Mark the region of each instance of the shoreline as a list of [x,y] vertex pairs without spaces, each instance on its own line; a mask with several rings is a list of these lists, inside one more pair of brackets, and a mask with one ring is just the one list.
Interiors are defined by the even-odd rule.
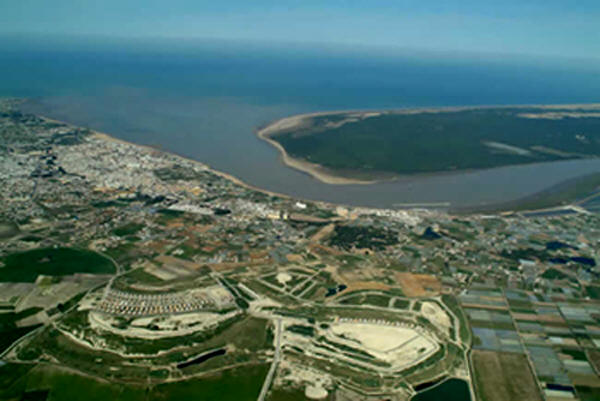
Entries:
[[[280,197],[288,199],[292,198],[291,196],[284,194],[271,191],[253,186],[232,175],[215,169],[205,163],[173,152],[155,148],[150,146],[127,141],[103,132],[101,132],[88,128],[91,137],[99,139],[104,141],[122,144],[139,148],[152,152],[158,152],[175,156],[205,168],[212,173],[218,176],[228,180],[236,184],[248,189],[263,193],[267,195]],[[45,121],[63,124],[71,127],[80,128],[79,126],[63,121],[50,118],[42,115],[37,114],[35,115]]]
[[323,166],[296,158],[289,155],[281,144],[270,137],[271,134],[283,129],[295,128],[301,126],[306,119],[320,115],[330,115],[330,113],[308,113],[279,119],[256,131],[256,136],[270,144],[278,150],[280,154],[280,159],[284,165],[303,172],[324,183],[334,185],[341,185],[354,184],[365,185],[377,183],[377,180],[364,180],[347,178],[328,173]]
[[[593,173],[562,181],[552,186],[525,197],[506,202],[500,202],[489,204],[455,208],[451,206],[438,209],[434,207],[432,210],[444,211],[449,214],[456,216],[464,215],[507,214],[524,213],[563,208],[573,205],[584,195],[589,195],[589,191],[567,197],[568,199],[560,199],[563,201],[544,203],[542,199],[547,196],[560,196],[566,194],[591,178],[600,183],[600,173]],[[90,129],[91,136],[105,141],[114,142],[141,148],[147,151],[169,154],[206,168],[210,172],[245,188],[272,196],[337,206],[365,208],[361,206],[351,206],[339,203],[334,203],[318,200],[305,199],[270,191],[250,185],[230,174],[217,170],[202,162],[168,151],[157,149],[147,145],[143,145],[123,140],[107,134]],[[367,209],[392,210],[419,210],[423,208],[406,208],[370,207]],[[39,116],[44,119],[59,122],[45,117]],[[362,184],[369,184],[367,181]],[[61,122],[68,125],[73,126],[67,123]]]
[[[483,205],[476,205],[469,207],[445,207],[435,210],[458,216],[465,214],[469,215],[486,214],[490,213],[496,214],[543,210],[549,207],[562,207],[573,204],[585,194],[579,194],[566,201],[541,207],[529,208],[525,206],[534,198],[538,198],[550,192],[557,193],[562,193],[573,187],[569,186],[579,180],[585,180],[590,178],[589,174],[560,182],[548,188],[525,197],[506,202],[500,202]],[[142,144],[127,141],[105,133],[88,128],[90,136],[105,141],[114,142],[142,149],[151,152],[157,152],[174,156],[201,166],[216,175],[230,181],[247,189],[259,192],[267,195],[302,201],[313,202],[318,204],[378,210],[389,210],[393,211],[404,210],[418,210],[422,208],[370,207],[355,205],[350,205],[339,202],[335,203],[321,200],[309,199],[271,191],[251,185],[232,175],[215,169],[200,161],[169,151]],[[346,111],[338,112],[322,112],[302,114],[280,119],[261,127],[256,133],[260,138],[268,142],[273,142],[280,146],[277,142],[269,138],[264,138],[260,135],[268,135],[273,126],[280,127],[276,124],[282,121],[288,122],[300,120],[314,116],[347,113]],[[63,124],[70,127],[81,128],[77,125],[36,114],[40,118],[46,121]],[[451,174],[455,172],[441,172],[436,174]],[[372,111],[363,111],[360,113],[372,113]],[[371,182],[360,182],[368,185]]]
[[[510,201],[467,207],[463,207],[449,208],[448,212],[453,215],[492,214],[505,214],[528,213],[566,209],[570,207],[579,206],[588,195],[596,193],[600,188],[600,172],[583,175],[565,180],[542,190],[527,196]],[[585,186],[585,190],[579,192],[577,189]]]
[[[542,110],[589,108],[600,108],[600,103],[591,103],[589,104],[558,104],[542,105],[538,104],[530,105],[498,105],[432,107],[374,110],[367,109],[359,110],[341,110],[298,114],[272,121],[263,126],[256,129],[255,133],[258,138],[268,143],[277,149],[280,154],[280,160],[284,165],[307,174],[321,182],[333,185],[366,185],[379,183],[387,181],[394,181],[402,178],[450,174],[485,170],[489,169],[469,169],[410,174],[389,173],[390,177],[384,178],[363,179],[343,176],[335,171],[319,164],[290,156],[282,145],[271,137],[284,130],[297,129],[302,127],[308,119],[320,116],[330,116],[342,114],[356,114],[361,117],[372,113],[387,114],[405,114],[436,113],[501,108],[534,108]],[[499,166],[491,168],[501,168],[506,166]],[[522,164],[514,164],[510,166],[520,165]],[[527,165],[532,163],[523,163]]]

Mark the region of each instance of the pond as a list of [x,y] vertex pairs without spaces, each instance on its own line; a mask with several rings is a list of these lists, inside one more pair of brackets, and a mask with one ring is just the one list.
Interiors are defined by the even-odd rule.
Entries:
[[217,356],[223,355],[227,352],[226,351],[225,349],[218,349],[207,353],[205,353],[191,360],[181,363],[180,363],[176,366],[180,369],[186,368],[186,367],[205,362],[207,360]]
[[453,378],[443,382],[443,383],[434,387],[419,393],[412,398],[411,401],[471,401],[470,393],[468,384],[464,380]]

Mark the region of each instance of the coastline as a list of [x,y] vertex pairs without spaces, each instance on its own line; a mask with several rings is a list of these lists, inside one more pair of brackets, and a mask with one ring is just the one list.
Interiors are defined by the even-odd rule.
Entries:
[[[458,216],[462,215],[495,214],[510,214],[560,209],[573,205],[577,205],[577,201],[591,192],[586,190],[580,193],[577,189],[591,182],[600,184],[600,173],[581,176],[563,181],[543,190],[522,198],[507,202],[503,202],[467,207],[444,207],[447,213]],[[178,154],[123,140],[102,132],[90,130],[92,136],[105,141],[114,142],[136,147],[152,152],[159,152],[169,154],[206,168],[210,172],[245,188],[273,196],[282,197],[288,199],[295,199],[331,205],[346,206],[342,204],[335,204],[323,201],[302,199],[285,194],[270,191],[250,185],[230,174],[214,169],[202,162]],[[392,210],[415,210],[415,208],[392,208]],[[58,121],[38,116],[49,121]],[[360,182],[365,185],[371,182]],[[390,208],[374,208],[386,210]],[[71,126],[71,124],[61,122]]]
[[[436,210],[448,213],[452,215],[477,214],[485,214],[489,213],[496,214],[511,212],[517,212],[542,210],[551,207],[564,207],[568,205],[575,205],[584,193],[576,194],[567,194],[568,190],[574,190],[580,183],[589,179],[590,175],[567,180],[523,198],[507,202],[501,202],[483,205],[477,205],[470,207],[444,207]],[[403,210],[420,209],[414,208],[350,206],[339,202],[334,203],[320,200],[302,198],[271,191],[250,185],[230,174],[217,170],[202,162],[176,153],[146,145],[136,143],[123,140],[109,134],[89,129],[91,136],[104,141],[114,142],[142,149],[148,152],[157,152],[174,156],[198,165],[219,176],[245,188],[272,196],[331,205],[386,210]],[[321,112],[297,115],[280,119],[261,128],[256,134],[267,142],[276,142],[269,138],[263,138],[259,134],[268,135],[275,127],[279,129],[286,124],[297,124],[306,118],[318,115],[330,115],[337,112]],[[542,197],[546,196],[550,193],[556,195],[568,195],[559,202],[541,205],[537,202],[530,202],[533,200],[537,201]],[[36,114],[40,118],[46,121],[64,124],[70,127],[78,127],[77,125]],[[373,111],[362,111],[367,114]],[[363,180],[363,184],[371,183]],[[449,174],[454,172],[445,172]]]
[[387,178],[362,179],[343,176],[335,171],[319,164],[310,162],[291,156],[279,142],[270,137],[284,130],[301,128],[310,118],[321,116],[330,116],[342,114],[355,114],[362,117],[372,113],[387,114],[406,114],[437,113],[499,108],[534,108],[542,110],[569,109],[573,110],[583,107],[600,110],[600,103],[591,103],[589,104],[511,105],[451,106],[447,107],[436,107],[377,110],[344,110],[308,113],[290,116],[275,120],[259,128],[255,132],[258,138],[265,141],[278,150],[281,162],[285,165],[296,170],[306,173],[321,182],[333,185],[366,185],[395,180],[404,177],[410,177],[438,175],[482,170],[486,169],[474,169],[431,172],[431,173],[401,175],[392,173]]
[[527,196],[510,201],[469,207],[461,207],[449,208],[449,213],[454,215],[491,214],[529,213],[534,212],[564,209],[574,206],[579,206],[588,194],[593,194],[600,189],[600,172],[577,177],[560,182],[552,186]]
[[332,115],[346,112],[322,112],[320,113],[314,113],[302,114],[283,118],[270,123],[266,126],[257,130],[256,133],[257,137],[265,141],[274,147],[279,151],[281,160],[284,165],[308,174],[314,178],[326,184],[339,185],[357,184],[362,185],[375,184],[379,180],[363,180],[343,177],[330,173],[321,165],[295,158],[289,155],[281,144],[270,137],[273,133],[286,129],[299,128],[307,119],[321,115]]
[[[275,196],[289,199],[292,198],[288,195],[271,191],[256,187],[246,183],[233,175],[217,170],[200,161],[171,152],[159,149],[146,145],[126,141],[115,137],[109,134],[91,129],[89,129],[91,136],[98,139],[109,142],[113,142],[143,149],[150,152],[158,152],[172,155],[207,169],[209,171],[214,174],[230,181],[245,188],[266,194],[270,196]],[[54,119],[41,115],[36,116],[48,122],[53,122],[79,128],[78,126],[71,124],[67,122]]]

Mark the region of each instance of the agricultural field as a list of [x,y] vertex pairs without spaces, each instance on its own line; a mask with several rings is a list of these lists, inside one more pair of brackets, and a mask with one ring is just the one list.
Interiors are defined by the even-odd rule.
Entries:
[[[554,302],[538,294],[534,295],[524,291],[481,287],[473,289],[459,297],[469,319],[474,337],[472,358],[478,391],[484,400],[502,396],[508,400],[513,393],[521,390],[510,387],[520,382],[517,378],[499,378],[497,383],[489,379],[493,375],[482,373],[478,376],[477,372],[496,371],[507,372],[516,371],[517,367],[511,366],[518,360],[532,367],[527,371],[532,372],[537,389],[541,389],[544,399],[567,398],[593,399],[596,389],[600,387],[600,379],[594,366],[595,349],[600,341],[600,334],[595,323],[600,311],[600,306],[594,303]],[[495,393],[496,388],[506,389]],[[507,383],[503,388],[502,379]]]
[[198,398],[210,400],[241,401],[256,401],[268,370],[268,364],[257,364],[235,369],[225,370],[221,372],[205,376],[199,379],[192,379],[181,382],[160,384],[151,390],[149,399],[155,400],[174,401]]
[[510,401],[520,399],[531,401],[543,401],[535,379],[529,367],[526,357],[522,354],[475,350],[472,354],[473,368],[478,396],[481,401]]
[[42,308],[31,308],[16,313],[13,311],[3,311],[0,315],[0,353],[4,352],[14,341],[33,330],[41,326],[43,322],[31,319],[27,322],[28,318],[31,318],[42,310]]
[[56,276],[60,276],[71,275],[76,273],[99,274],[110,274],[115,272],[115,266],[110,260],[96,253],[91,251],[67,248],[44,248],[8,255],[1,260],[4,265],[0,275],[0,282],[35,282],[39,275]]
[[238,368],[228,369],[199,378],[157,385],[114,383],[56,368],[38,366],[9,364],[0,367],[0,376],[2,380],[0,388],[0,399],[71,401],[81,400],[82,394],[86,394],[86,400],[96,401],[117,400],[121,401],[184,400],[200,397],[204,399],[216,399],[228,401],[255,401],[268,369],[265,363]]

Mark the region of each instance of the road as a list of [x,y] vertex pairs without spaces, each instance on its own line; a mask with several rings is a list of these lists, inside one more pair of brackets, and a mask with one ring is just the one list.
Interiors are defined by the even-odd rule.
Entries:
[[264,401],[273,379],[273,377],[280,359],[281,337],[281,329],[282,323],[281,319],[277,319],[276,327],[275,340],[276,345],[275,349],[274,358],[269,371],[266,377],[257,401]]
[[[24,342],[28,338],[33,336],[43,330],[50,325],[54,325],[54,322],[74,309],[78,307],[79,302],[70,307],[69,309],[61,313],[58,313],[48,319],[48,321],[39,327],[33,330],[21,337],[16,340],[0,354],[0,361],[20,344]],[[86,291],[84,298],[92,292],[97,290],[101,286],[96,286]]]
[[[43,325],[31,331],[30,332],[14,341],[10,346],[6,348],[4,352],[0,353],[0,360],[7,355],[20,344],[24,342],[27,338],[31,337],[45,328],[52,324],[61,317],[64,316],[79,305],[79,302],[70,308],[62,313],[58,313],[53,316]],[[93,287],[86,291],[84,298],[101,287],[102,285],[106,285],[103,294],[102,300],[106,299],[106,297],[114,280],[118,277],[127,274],[129,271],[124,271],[114,259],[107,255],[100,253],[111,260],[115,264],[116,272],[107,283]]]

